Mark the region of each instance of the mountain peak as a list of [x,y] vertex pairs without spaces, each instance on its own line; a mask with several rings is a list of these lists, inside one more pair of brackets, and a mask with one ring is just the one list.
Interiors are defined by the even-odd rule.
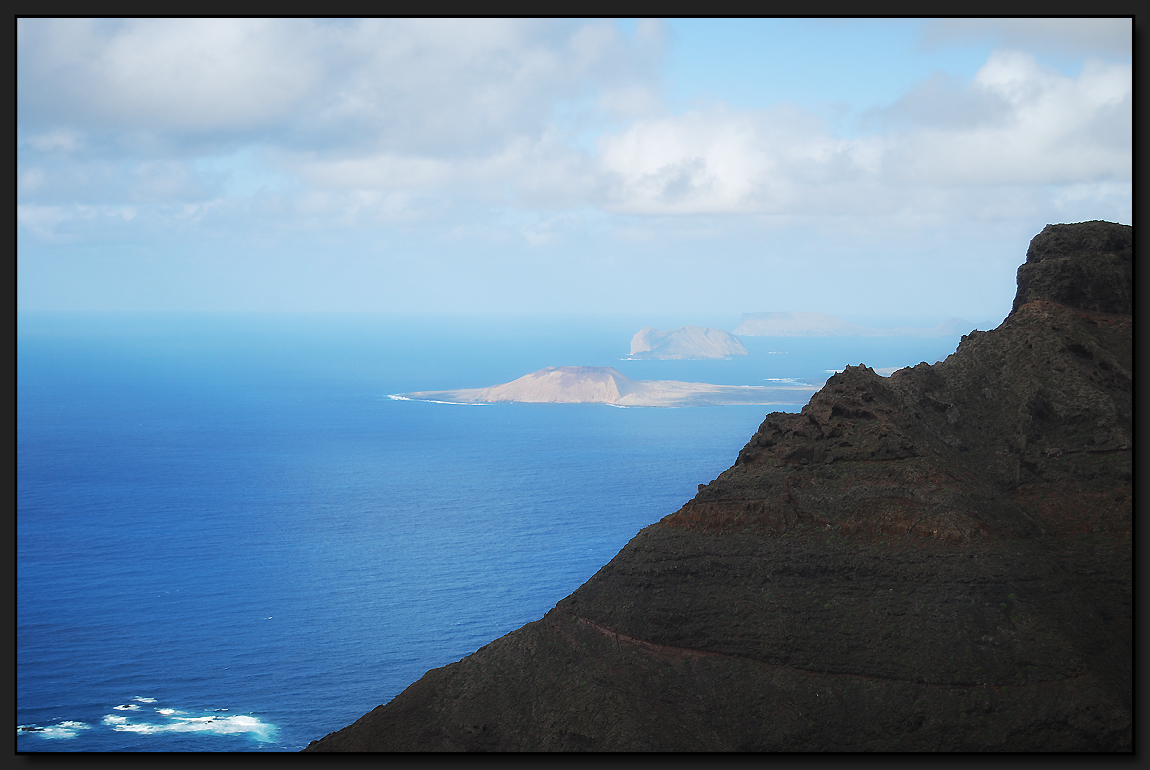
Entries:
[[1048,225],[1030,242],[1026,263],[1019,267],[1017,275],[1018,289],[1011,313],[1032,301],[1049,301],[1086,311],[1117,314],[1132,314],[1132,274],[1133,246],[1131,226],[1099,221]]

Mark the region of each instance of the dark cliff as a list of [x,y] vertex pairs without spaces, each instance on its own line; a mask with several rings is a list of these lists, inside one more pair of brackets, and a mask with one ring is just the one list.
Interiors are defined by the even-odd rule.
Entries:
[[1132,744],[1132,227],[1092,222],[1049,226],[1031,242],[1012,312],[996,330],[966,335],[954,354],[934,366],[922,364],[883,378],[861,365],[835,375],[799,414],[771,413],[729,468],[678,511],[638,533],[611,562],[541,619],[503,637],[457,663],[431,671],[389,703],[307,747],[309,751],[446,750],[897,750],[1130,751]]

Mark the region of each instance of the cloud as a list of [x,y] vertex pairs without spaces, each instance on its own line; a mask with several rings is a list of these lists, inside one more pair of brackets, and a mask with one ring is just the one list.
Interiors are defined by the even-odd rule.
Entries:
[[500,201],[526,200],[535,205],[566,205],[583,199],[590,184],[585,153],[571,148],[578,135],[658,109],[658,80],[665,35],[661,23],[643,20],[629,36],[613,23],[492,19],[355,21],[158,19],[114,21],[21,18],[18,23],[18,123],[22,203],[207,201],[218,197],[227,174],[208,174],[203,170],[254,145],[263,148],[245,164],[245,184],[259,188],[258,176],[295,178],[305,189],[383,194],[393,211],[410,209],[395,202],[433,193]]
[[131,222],[137,216],[137,208],[130,206],[91,206],[85,205],[59,206],[21,205],[17,204],[17,221],[19,225],[48,241],[70,241],[74,239],[69,235],[60,235],[60,225],[78,220],[109,220],[120,223]]
[[374,156],[345,158],[334,160],[304,160],[296,165],[296,171],[305,183],[323,188],[384,190],[389,189],[426,189],[437,186],[450,178],[453,172],[453,164],[446,160],[430,157],[412,157],[388,153]]
[[[1046,69],[1029,53],[997,48],[971,81],[941,74],[926,78],[895,103],[866,113],[865,135],[845,139],[809,110],[786,105],[743,111],[716,102],[671,115],[659,97],[666,32],[658,22],[640,22],[629,35],[614,23],[490,19],[357,21],[158,19],[118,21],[20,19],[17,26],[18,192],[25,227],[38,234],[84,215],[67,207],[129,206],[142,221],[166,222],[188,209],[201,218],[288,217],[282,228],[425,222],[459,214],[462,208],[532,212],[510,228],[534,244],[551,243],[571,230],[561,213],[593,209],[613,215],[670,216],[744,215],[773,218],[861,216],[921,217],[985,211],[980,201],[999,200],[987,189],[1077,185],[1059,200],[1071,206],[1097,196],[1113,203],[1132,174],[1132,70],[1129,64],[1090,59],[1074,77]],[[1110,52],[1121,24],[1040,24],[1027,20],[951,20],[927,25],[925,39],[939,45],[979,35]],[[229,170],[216,159],[243,157],[243,194],[227,194]],[[1011,197],[1035,208],[1047,193],[1020,195]],[[973,196],[955,188],[980,188]]]
[[56,130],[28,137],[24,143],[42,153],[53,153],[68,154],[80,149],[82,142],[80,134],[73,130]]
[[244,131],[269,128],[300,110],[317,92],[325,74],[320,50],[324,41],[313,24],[272,20],[160,19],[113,21],[74,19],[20,19],[17,27],[17,95],[21,121],[26,125],[88,127],[187,134]]
[[49,157],[18,163],[17,189],[20,202],[43,204],[161,204],[179,202],[201,202],[219,197],[227,177],[226,172],[198,170],[193,164],[178,160],[89,158],[72,161]]
[[908,206],[948,208],[959,200],[944,189],[954,185],[985,186],[1057,185],[1130,180],[1132,169],[1132,70],[1130,65],[1089,60],[1075,78],[1040,67],[1032,54],[996,49],[970,83],[940,74],[929,78],[896,103],[868,114],[867,121],[877,132],[852,140],[838,138],[816,117],[797,108],[739,112],[720,106],[656,119],[635,121],[624,131],[601,138],[598,160],[607,183],[602,205],[614,211],[655,214],[768,214],[815,215],[893,213]]
[[1079,55],[1127,58],[1132,54],[1133,32],[1133,20],[1129,18],[1011,18],[986,19],[960,18],[931,20],[923,29],[922,38],[925,47],[932,48],[959,43],[989,43],[994,46],[1065,55]]
[[614,92],[633,94],[649,89],[662,53],[660,26],[643,23],[630,41],[611,22],[574,22],[497,19],[374,19],[344,22],[256,19],[156,19],[113,21],[66,19],[20,19],[17,34],[18,108],[22,126],[43,130],[102,130],[184,139],[246,140],[257,131],[295,149],[358,148],[402,154],[465,155],[498,147],[509,133],[539,133],[548,125],[558,102],[600,99],[610,103]]
[[794,107],[762,111],[736,111],[720,106],[652,120],[636,121],[624,131],[600,139],[598,162],[604,181],[603,206],[620,212],[658,214],[743,213],[781,213],[807,209],[813,202],[808,193],[829,181],[845,181],[868,166],[867,141],[843,141],[832,136],[818,118]]
[[58,206],[17,205],[16,211],[18,224],[40,237],[49,240],[53,239],[57,228],[60,224],[72,218],[71,213]]
[[[968,87],[934,81],[908,95],[886,111],[886,117],[907,124],[903,130],[888,134],[884,164],[891,179],[926,184],[1043,185],[1130,179],[1132,168],[1132,67],[1089,60],[1075,79],[1040,67],[1032,54],[996,49]],[[964,118],[944,120],[931,107],[949,101],[968,108],[957,110]]]

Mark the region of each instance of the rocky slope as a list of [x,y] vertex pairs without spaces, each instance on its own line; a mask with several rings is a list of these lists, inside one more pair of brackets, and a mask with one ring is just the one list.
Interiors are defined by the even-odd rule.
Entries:
[[748,351],[736,337],[724,330],[693,326],[685,326],[674,330],[666,331],[645,327],[635,334],[631,341],[630,357],[642,359],[684,360],[713,359],[748,355]]
[[730,405],[803,404],[819,386],[799,384],[772,386],[736,386],[663,380],[633,380],[612,367],[569,366],[544,368],[510,382],[485,388],[442,391],[427,391],[393,395],[393,399],[420,400],[459,403],[490,403],[513,402],[536,403],[598,403],[631,407],[666,407]]
[[835,375],[799,414],[770,413],[730,467],[678,511],[638,533],[611,562],[541,619],[502,637],[457,663],[431,671],[389,703],[307,747],[311,751],[414,750],[753,750],[1130,751],[1132,744],[1132,228],[1092,222],[1048,227],[1031,242],[1013,311],[997,330],[968,335],[946,361],[902,370],[885,380],[863,365]]

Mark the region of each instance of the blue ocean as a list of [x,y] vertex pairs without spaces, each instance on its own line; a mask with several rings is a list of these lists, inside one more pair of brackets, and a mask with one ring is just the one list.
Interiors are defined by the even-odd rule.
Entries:
[[[721,361],[627,361],[631,335],[661,319],[632,317],[243,314],[19,314],[17,320],[17,751],[295,751],[391,699],[429,669],[448,664],[543,614],[605,564],[637,531],[677,509],[732,462],[767,413],[801,408],[741,406],[666,409],[534,404],[456,405],[389,399],[393,393],[493,386],[550,365],[612,365],[630,377],[754,385],[789,379],[819,383],[849,363],[888,368],[938,360],[954,351],[958,338],[742,339],[752,355]],[[710,323],[733,329],[733,318]]]

